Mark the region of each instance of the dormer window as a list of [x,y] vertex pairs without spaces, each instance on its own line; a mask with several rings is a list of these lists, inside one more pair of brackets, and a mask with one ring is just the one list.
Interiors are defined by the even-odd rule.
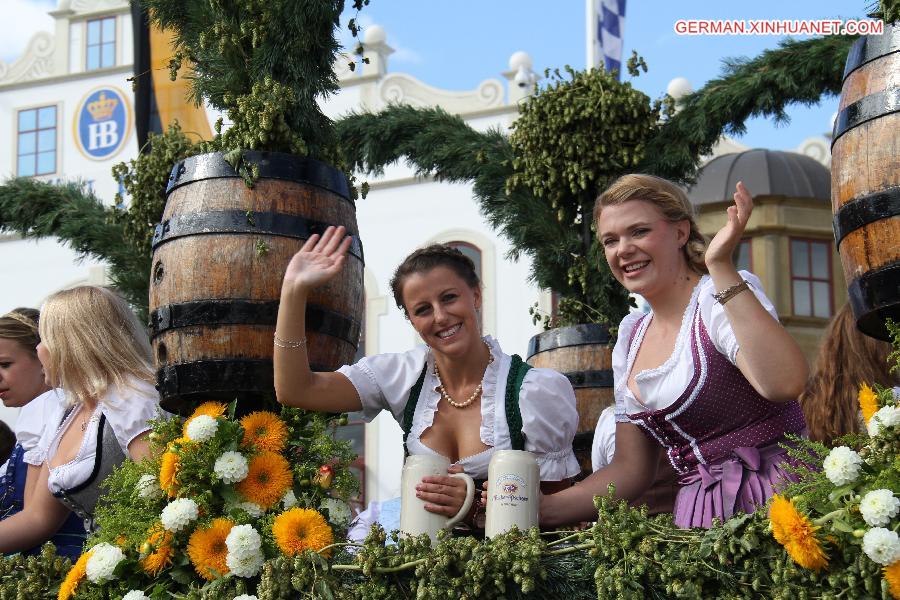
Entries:
[[91,70],[115,66],[116,42],[116,17],[106,17],[98,19],[88,20],[86,24],[86,70]]

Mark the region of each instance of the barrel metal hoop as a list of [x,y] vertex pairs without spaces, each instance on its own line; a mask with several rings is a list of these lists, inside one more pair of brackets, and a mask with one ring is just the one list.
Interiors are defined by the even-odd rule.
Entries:
[[529,340],[528,355],[529,359],[539,353],[559,348],[586,345],[605,345],[611,341],[608,326],[597,324],[580,324],[573,326],[553,329],[534,336]]
[[842,79],[843,82],[855,71],[867,64],[884,56],[900,50],[900,31],[894,31],[892,25],[888,24],[883,35],[864,36],[856,40],[849,51]]
[[[165,305],[152,312],[150,316],[151,337],[156,337],[167,330],[193,326],[210,325],[253,325],[272,326],[276,325],[279,301],[266,301],[258,302],[236,299],[215,299],[194,301]],[[316,304],[308,304],[306,312],[306,325],[307,331],[331,336],[345,341],[354,347],[358,345],[361,323],[355,319]]]
[[865,122],[900,111],[900,86],[895,86],[866,96],[844,108],[835,120],[831,145],[832,149],[838,138],[848,131]]
[[[181,237],[211,234],[228,234],[239,233],[255,235],[272,235],[304,240],[315,234],[322,234],[331,224],[318,221],[299,215],[282,213],[232,210],[180,214],[165,220],[156,226],[152,242],[152,250],[167,242]],[[358,235],[351,232],[352,240],[349,252],[364,263],[362,244]]]
[[[900,296],[900,262],[895,262],[881,268],[869,271],[854,279],[848,286],[849,301],[861,330],[869,335],[885,340],[889,339],[881,317],[892,316],[896,319],[900,314],[900,304],[898,300]],[[868,314],[873,315],[869,322],[865,323],[860,322],[861,317]],[[882,312],[893,312],[894,314],[878,315]]]
[[[196,361],[165,366],[157,370],[157,389],[164,398],[176,398],[194,394],[229,393],[253,393],[270,394],[274,386],[273,362],[268,359],[216,359]],[[313,371],[330,371],[318,365],[310,365]]]
[[900,215],[900,185],[860,197],[843,205],[834,216],[833,226],[836,243],[839,247],[842,240],[851,232],[877,221]]
[[[349,192],[349,185],[344,174],[329,164],[313,159],[284,153],[252,151],[242,151],[241,158],[243,163],[257,166],[259,171],[259,179],[276,179],[312,185],[333,193],[352,204]],[[215,152],[189,157],[175,164],[170,175],[166,191],[167,195],[180,186],[208,179],[241,177],[219,152]]]
[[611,388],[614,384],[614,379],[612,369],[604,369],[602,370],[589,370],[564,372],[564,374],[569,380],[574,389],[595,388]]

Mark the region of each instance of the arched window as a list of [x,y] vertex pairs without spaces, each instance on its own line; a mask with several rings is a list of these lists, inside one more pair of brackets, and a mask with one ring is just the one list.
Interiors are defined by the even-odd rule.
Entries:
[[476,273],[481,280],[483,278],[482,271],[482,255],[481,251],[478,247],[471,243],[463,241],[450,241],[445,244],[457,249],[474,262]]

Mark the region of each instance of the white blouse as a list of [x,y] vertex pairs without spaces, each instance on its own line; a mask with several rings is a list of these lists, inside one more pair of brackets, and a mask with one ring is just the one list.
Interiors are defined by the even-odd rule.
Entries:
[[605,408],[600,415],[595,430],[592,446],[592,470],[595,471],[607,466],[612,462],[615,451],[615,442],[616,424],[614,415],[616,406],[612,405]]
[[[398,423],[402,423],[404,412],[410,392],[418,379],[426,362],[428,367],[407,440],[408,449],[414,454],[438,453],[422,443],[420,437],[433,423],[439,403],[438,381],[434,374],[434,358],[427,346],[421,345],[408,352],[367,357],[353,365],[341,367],[338,371],[349,379],[359,394],[365,419],[370,422],[382,410],[389,410]],[[522,383],[519,401],[526,450],[535,453],[542,480],[557,481],[576,475],[580,469],[572,449],[572,441],[577,429],[578,421],[574,392],[567,378],[552,369],[534,368],[528,371]],[[480,439],[489,450],[457,461],[474,478],[486,478],[488,465],[493,449],[511,449],[510,434],[505,412],[506,382],[512,358],[503,352],[496,340],[486,335],[485,340],[494,359],[487,367],[482,382]]]
[[[42,463],[41,457],[40,444],[46,424],[50,422],[52,417],[64,402],[64,395],[61,389],[52,389],[38,396],[21,408],[17,417],[14,428],[17,443],[22,446],[24,452],[23,461],[28,464],[38,466]],[[5,472],[5,465],[0,468],[0,473]]]
[[[152,384],[133,378],[124,389],[110,388],[97,406],[89,420],[79,450],[73,460],[49,469],[48,487],[52,493],[73,488],[87,480],[93,470],[96,456],[99,420],[101,415],[105,415],[125,456],[130,457],[128,446],[136,437],[150,429],[148,421],[164,414],[159,407],[159,395]],[[60,405],[45,430],[40,449],[40,458],[49,464],[57,450],[62,436],[75,418],[85,407],[81,404],[75,404],[69,415],[65,416],[66,406]]]
[[[735,364],[739,346],[723,306],[712,297],[716,290],[710,276],[704,275],[695,287],[685,311],[672,355],[661,366],[636,373],[635,379],[642,401],[638,402],[628,386],[627,381],[645,333],[653,317],[652,312],[642,321],[629,348],[632,332],[643,314],[631,313],[621,321],[612,357],[616,408],[615,413],[615,422],[628,422],[627,414],[664,409],[677,400],[689,384],[694,372],[694,363],[691,348],[691,323],[698,304],[701,319],[716,349]],[[747,271],[739,271],[740,276],[747,281],[752,291],[762,305],[777,321],[778,317],[775,308],[762,290],[761,282],[755,275]]]

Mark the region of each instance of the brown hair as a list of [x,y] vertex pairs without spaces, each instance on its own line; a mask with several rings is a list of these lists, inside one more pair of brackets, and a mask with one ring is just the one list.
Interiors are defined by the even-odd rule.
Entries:
[[402,290],[406,278],[413,274],[427,272],[438,266],[444,266],[453,270],[472,289],[478,289],[480,285],[480,280],[476,272],[473,261],[456,248],[445,244],[433,244],[422,248],[418,249],[405,258],[395,271],[390,283],[395,302],[400,309],[406,313],[406,309],[403,303]]
[[674,223],[686,220],[690,223],[689,237],[683,248],[684,255],[688,265],[691,269],[700,274],[708,273],[704,258],[707,243],[693,218],[693,207],[684,191],[672,182],[659,177],[643,174],[629,174],[619,178],[614,182],[598,197],[594,207],[593,219],[596,225],[603,208],[622,204],[632,200],[643,200],[651,203],[659,209],[668,222]]
[[81,286],[52,294],[45,303],[40,324],[40,334],[49,355],[49,365],[44,365],[56,384],[64,389],[70,402],[83,402],[89,398],[101,400],[111,385],[119,389],[130,387],[134,378],[152,383],[154,379],[151,364],[152,356],[147,333],[125,301],[110,289],[93,286]]
[[858,391],[862,383],[890,386],[897,384],[896,379],[890,374],[887,358],[891,350],[890,344],[869,337],[859,331],[849,304],[845,304],[832,320],[823,336],[814,371],[799,401],[805,415],[811,439],[829,444],[836,438],[849,433],[861,431],[861,423],[859,419]]
[[39,326],[39,311],[31,308],[25,308],[19,307],[0,317],[0,338],[16,341],[31,353],[36,356],[36,346],[40,343]]

